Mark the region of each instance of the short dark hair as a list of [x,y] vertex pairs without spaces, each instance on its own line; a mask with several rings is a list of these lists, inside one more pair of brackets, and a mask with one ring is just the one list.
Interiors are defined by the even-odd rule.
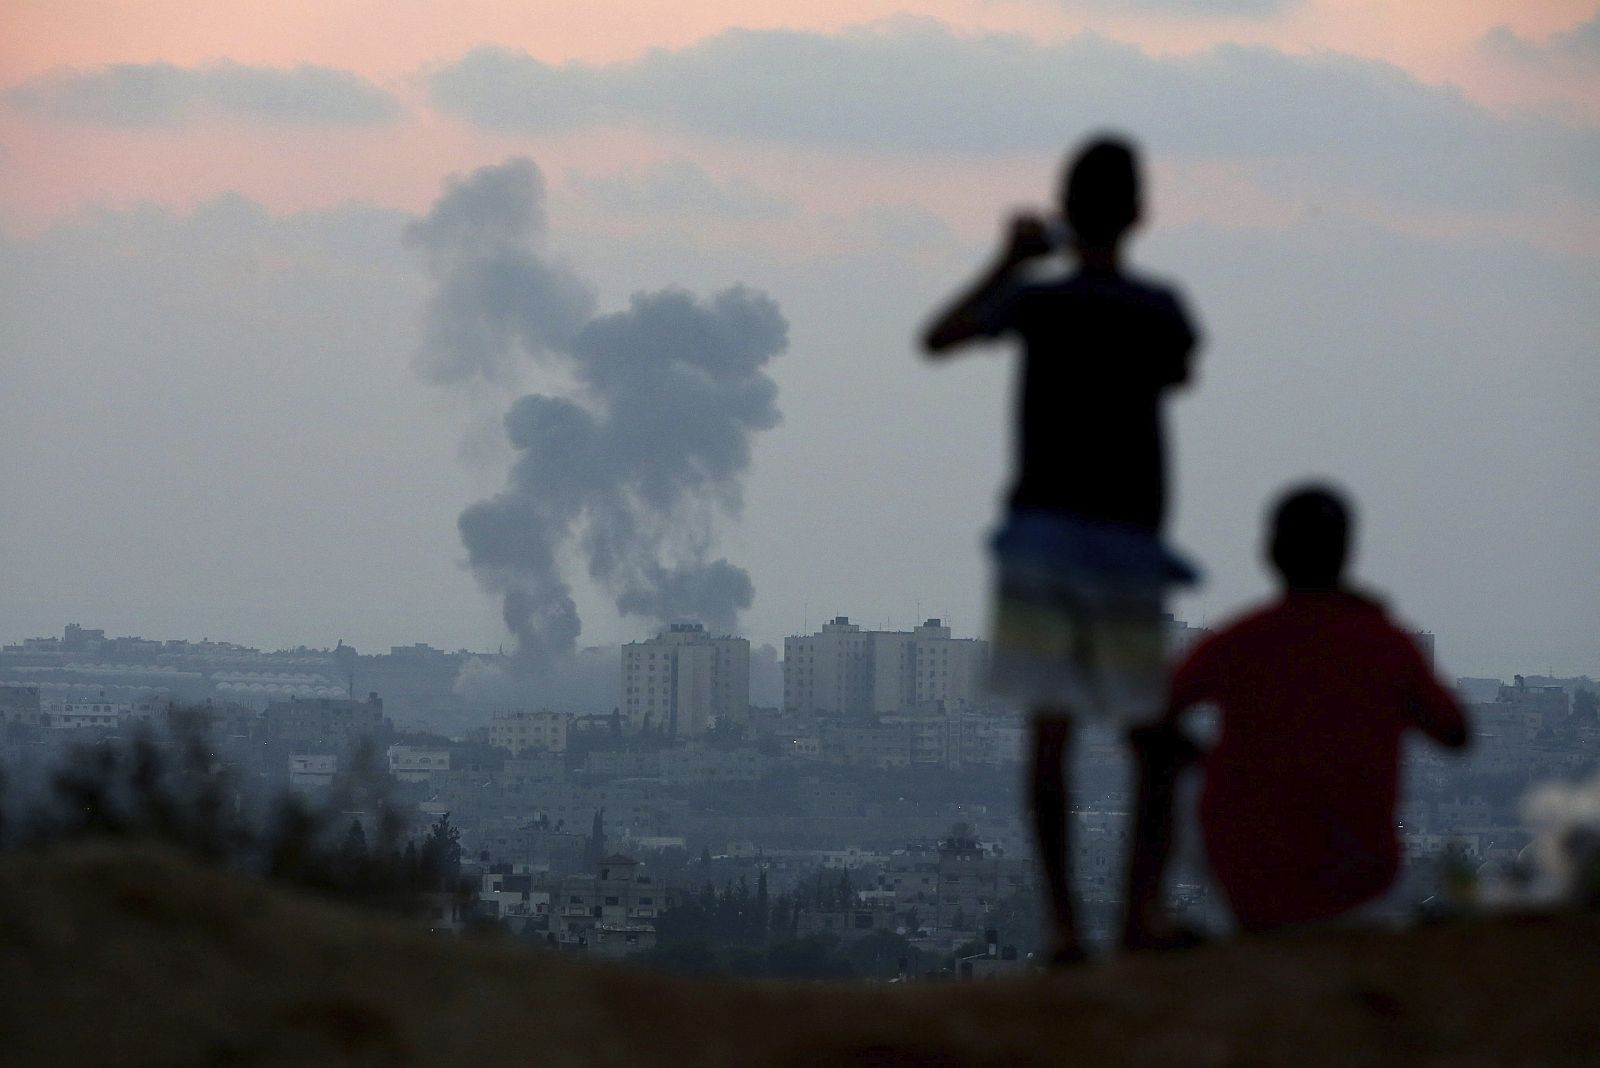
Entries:
[[1340,583],[1348,555],[1353,521],[1352,508],[1342,494],[1327,485],[1306,484],[1290,488],[1281,495],[1272,512],[1270,554],[1271,561],[1291,588],[1333,588]]
[[1130,142],[1120,138],[1102,135],[1086,143],[1073,158],[1064,179],[1062,201],[1067,222],[1080,240],[1092,244],[1105,244],[1116,240],[1133,225],[1140,213],[1140,185],[1136,152]]

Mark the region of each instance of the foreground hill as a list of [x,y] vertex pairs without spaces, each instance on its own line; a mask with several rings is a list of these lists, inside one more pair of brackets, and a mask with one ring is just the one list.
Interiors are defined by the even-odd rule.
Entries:
[[910,1065],[1388,1063],[1455,1065],[1593,1063],[1600,1046],[1600,917],[1585,914],[1430,927],[1408,934],[1334,933],[1232,943],[1173,956],[1137,956],[1057,975],[988,983],[898,987],[777,985],[688,981],[580,962],[506,945],[446,940],[318,900],[220,873],[159,850],[88,844],[37,857],[0,857],[0,1061],[23,1064],[494,1064],[508,1057],[544,1064]]

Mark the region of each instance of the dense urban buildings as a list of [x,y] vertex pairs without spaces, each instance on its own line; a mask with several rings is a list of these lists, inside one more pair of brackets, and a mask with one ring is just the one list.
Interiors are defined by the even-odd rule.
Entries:
[[987,643],[972,638],[953,638],[950,628],[934,617],[908,632],[864,630],[842,615],[825,624],[817,634],[786,637],[784,651],[784,710],[789,713],[855,719],[912,712],[933,707],[950,708],[978,703],[988,659]]
[[[751,704],[749,642],[684,623],[614,651],[619,703],[607,710],[465,705],[452,684],[470,655],[411,645],[367,657],[346,646],[269,653],[227,643],[113,638],[80,626],[0,649],[0,750],[13,788],[48,798],[47,771],[80,745],[110,745],[167,728],[176,712],[201,715],[212,733],[208,751],[239,785],[242,799],[292,791],[308,803],[338,805],[332,830],[377,843],[385,821],[376,798],[401,807],[400,833],[414,840],[447,819],[473,892],[442,899],[432,922],[443,928],[488,921],[567,950],[609,956],[672,951],[687,936],[765,941],[818,936],[845,946],[862,939],[901,939],[916,952],[947,953],[989,938],[1026,949],[1038,916],[1029,835],[1017,786],[1025,732],[1017,712],[988,702],[981,688],[986,647],[932,619],[907,632],[865,630],[838,616],[816,633],[787,640],[783,707]],[[1600,689],[1592,679],[1529,677],[1458,680],[1476,737],[1465,759],[1420,748],[1408,754],[1400,833],[1410,865],[1399,901],[1415,903],[1435,893],[1447,863],[1487,869],[1518,864],[1531,839],[1518,805],[1533,784],[1584,777],[1600,767]],[[1086,921],[1104,937],[1114,921],[1130,794],[1125,757],[1115,734],[1085,731],[1074,839]],[[1201,920],[1217,907],[1199,873],[1178,873],[1177,899]],[[1169,630],[1175,650],[1205,633],[1174,619]]]

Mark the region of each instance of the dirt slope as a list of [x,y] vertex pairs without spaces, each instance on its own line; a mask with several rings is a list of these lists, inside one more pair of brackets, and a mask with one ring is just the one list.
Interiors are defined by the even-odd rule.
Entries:
[[692,982],[580,963],[502,945],[455,942],[197,866],[171,853],[87,844],[48,856],[0,858],[0,1062],[23,1064],[492,1064],[506,1059],[550,1065],[664,1064],[1093,1065],[1399,1064],[1467,1065],[1593,1063],[1600,1052],[1600,916],[1516,918],[1402,934],[1351,933],[1239,942],[1178,956],[1129,958],[1060,975],[993,983],[895,988]]

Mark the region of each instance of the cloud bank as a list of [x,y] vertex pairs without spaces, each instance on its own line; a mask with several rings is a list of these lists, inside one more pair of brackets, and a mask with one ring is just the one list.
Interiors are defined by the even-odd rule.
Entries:
[[391,121],[400,113],[397,101],[387,92],[352,72],[307,64],[290,69],[255,67],[226,60],[198,67],[182,67],[168,63],[115,64],[91,70],[57,70],[23,82],[7,93],[12,102],[26,111],[67,122],[118,127],[179,127],[212,120],[242,120],[267,123],[342,126],[376,125]]
[[1089,33],[1049,46],[1009,35],[960,36],[935,21],[902,19],[832,34],[782,30],[729,30],[682,49],[652,51],[635,60],[607,65],[547,64],[523,52],[491,47],[477,50],[432,74],[429,88],[437,105],[495,130],[549,133],[596,125],[636,123],[680,133],[870,154],[985,155],[1056,153],[1094,127],[1109,126],[1132,130],[1161,152],[1196,158],[1252,161],[1292,181],[1335,185],[1392,199],[1460,207],[1502,204],[1530,195],[1518,175],[1531,172],[1585,199],[1597,197],[1592,175],[1600,168],[1600,131],[1529,118],[1495,117],[1451,89],[1426,86],[1391,64],[1334,54],[1295,56],[1264,47],[1224,45],[1193,55],[1161,57]]
[[1480,41],[1480,49],[1490,56],[1532,69],[1545,70],[1553,68],[1560,73],[1600,75],[1600,10],[1589,19],[1567,31],[1555,34],[1542,43],[1516,34],[1510,27],[1503,24],[1494,28]]

